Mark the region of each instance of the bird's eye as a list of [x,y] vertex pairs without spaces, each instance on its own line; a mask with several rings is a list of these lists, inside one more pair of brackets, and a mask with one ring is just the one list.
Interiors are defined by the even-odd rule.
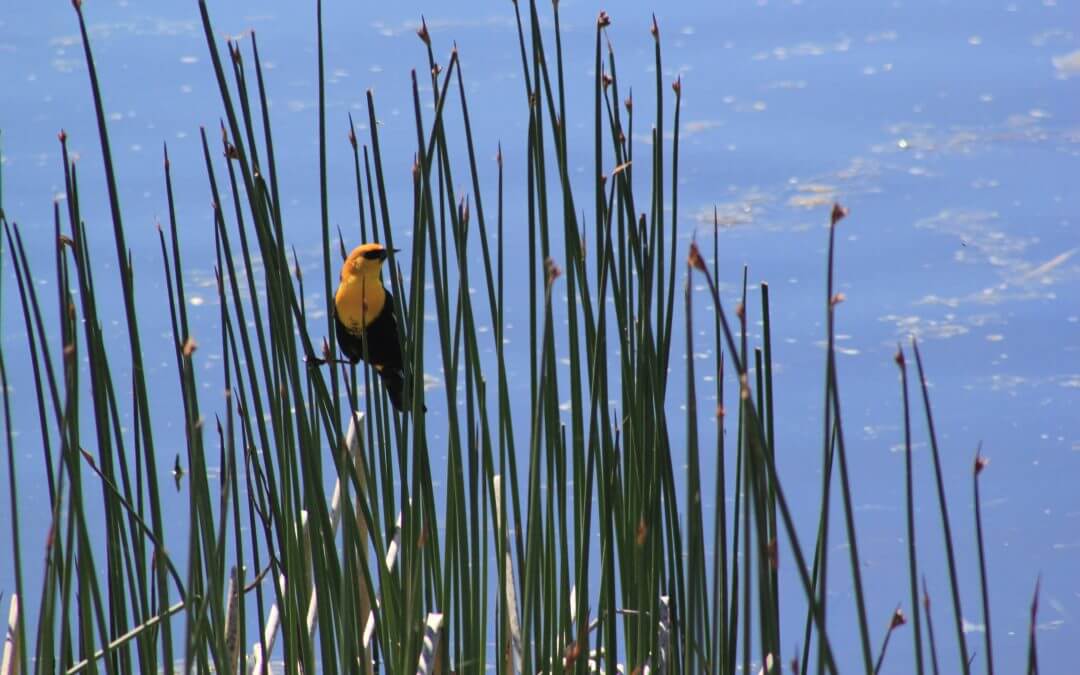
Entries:
[[371,251],[366,251],[363,255],[364,258],[370,260],[378,260],[380,257],[380,251],[376,250],[369,250]]

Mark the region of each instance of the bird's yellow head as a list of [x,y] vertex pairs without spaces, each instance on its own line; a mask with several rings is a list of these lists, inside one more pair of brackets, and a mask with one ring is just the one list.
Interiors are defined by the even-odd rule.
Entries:
[[341,269],[341,281],[346,282],[352,278],[378,278],[382,265],[388,255],[388,251],[383,245],[376,243],[366,243],[355,248],[348,256]]

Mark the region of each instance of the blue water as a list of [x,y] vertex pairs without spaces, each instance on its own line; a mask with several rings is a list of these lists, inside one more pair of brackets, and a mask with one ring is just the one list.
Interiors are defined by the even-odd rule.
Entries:
[[[743,263],[751,265],[750,307],[757,312],[760,279],[771,284],[780,471],[806,541],[811,541],[820,482],[825,250],[829,204],[838,199],[852,210],[838,231],[837,288],[847,296],[838,309],[840,388],[872,636],[878,645],[896,604],[908,608],[899,389],[893,356],[897,342],[919,337],[928,370],[961,576],[969,647],[983,664],[970,472],[977,444],[992,461],[981,479],[997,666],[1009,672],[1023,667],[1027,643],[1028,607],[1037,575],[1043,577],[1038,636],[1043,668],[1052,673],[1071,669],[1080,608],[1080,503],[1074,483],[1080,472],[1080,239],[1078,233],[1080,161],[1080,6],[1073,2],[761,2],[610,7],[622,96],[634,86],[636,150],[645,152],[655,95],[649,11],[656,9],[664,47],[665,135],[673,118],[668,85],[679,74],[683,82],[679,208],[680,247],[694,234],[711,245],[713,206],[721,213],[721,279],[725,303],[734,306]],[[87,2],[86,10],[104,93],[129,245],[133,252],[149,376],[167,384],[154,390],[161,471],[185,448],[168,321],[155,294],[163,290],[155,223],[167,220],[160,146],[169,143],[190,294],[204,300],[190,308],[204,366],[204,409],[221,405],[209,200],[198,137],[203,124],[217,149],[220,103],[194,3]],[[424,13],[443,64],[452,41],[460,45],[488,211],[494,210],[495,146],[501,140],[506,161],[507,248],[525,246],[524,161],[527,114],[511,3],[468,3],[451,10],[430,0],[378,7],[330,2],[325,11],[331,224],[358,235],[346,114],[366,138],[365,89],[374,90],[396,229],[411,228],[410,170],[415,142],[409,72],[427,61],[413,30]],[[67,3],[19,3],[0,15],[0,78],[4,211],[21,227],[43,295],[52,298],[52,200],[64,188],[56,133],[63,127],[79,163],[82,203],[101,284],[113,283],[115,260],[93,111],[75,16]],[[309,243],[319,228],[313,9],[299,4],[213,3],[211,11],[219,38],[256,29],[268,81],[287,228],[311,280],[321,279],[321,251]],[[13,394],[24,550],[33,569],[48,526],[33,387],[11,266],[4,260],[2,344]],[[599,4],[562,1],[571,160],[579,203],[590,193],[594,26]],[[918,413],[913,416],[920,563],[928,578],[942,663],[955,663],[945,569],[925,425]],[[842,663],[856,665],[858,646],[848,584],[834,583],[830,615]],[[911,626],[894,635],[885,671],[910,672]],[[115,324],[114,365],[125,374],[122,305],[102,307],[106,329]],[[527,316],[510,311],[509,358],[523,358],[528,349]],[[832,527],[831,569],[838,582],[848,555],[839,518]],[[683,403],[683,341],[675,338],[671,409]],[[789,555],[781,545],[782,588],[792,607],[801,606]],[[445,401],[438,388],[427,393],[433,437],[439,434]],[[711,338],[702,338],[699,391],[710,391]],[[801,616],[784,614],[783,644],[801,642]],[[697,287],[693,301],[699,328],[709,319],[707,296]],[[526,292],[524,270],[510,267],[508,295]],[[11,560],[0,556],[0,591],[12,592]],[[184,514],[187,499],[180,494],[169,507]],[[706,452],[703,469],[711,476],[715,458]],[[0,524],[0,541],[11,541],[7,522]],[[514,389],[528,389],[524,367]],[[704,448],[716,432],[704,428]]]

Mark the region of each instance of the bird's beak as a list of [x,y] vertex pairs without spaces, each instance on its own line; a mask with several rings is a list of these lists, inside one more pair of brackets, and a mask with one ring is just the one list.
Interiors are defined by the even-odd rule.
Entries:
[[385,261],[391,251],[395,253],[401,251],[397,248],[392,249],[383,249],[381,252],[380,261]]

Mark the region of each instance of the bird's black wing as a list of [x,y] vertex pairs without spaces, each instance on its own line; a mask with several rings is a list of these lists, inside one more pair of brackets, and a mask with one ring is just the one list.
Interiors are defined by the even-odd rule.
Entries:
[[364,359],[364,339],[366,338],[367,360],[370,364],[389,370],[401,371],[403,367],[401,348],[393,308],[393,296],[386,291],[384,304],[380,313],[372,323],[362,332],[353,332],[339,318],[335,316],[336,337],[341,350],[350,361],[354,363]]
[[378,368],[379,375],[387,390],[389,397],[395,408],[403,411],[404,383],[403,361],[394,312],[393,297],[387,290],[383,307],[377,318],[361,333],[353,333],[335,316],[337,339],[343,353],[354,363],[364,359],[364,340],[366,339],[367,361]]
[[338,345],[346,357],[354,364],[361,360],[363,355],[363,345],[360,337],[349,330],[335,313],[335,328]]
[[365,333],[367,341],[368,362],[385,370],[396,371],[403,371],[403,362],[400,339],[398,334],[394,312],[394,297],[387,291],[385,295],[385,300],[382,310],[373,322],[367,326]]

